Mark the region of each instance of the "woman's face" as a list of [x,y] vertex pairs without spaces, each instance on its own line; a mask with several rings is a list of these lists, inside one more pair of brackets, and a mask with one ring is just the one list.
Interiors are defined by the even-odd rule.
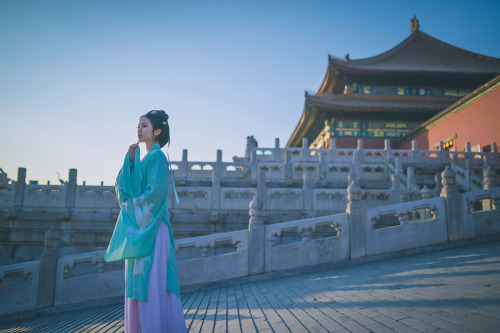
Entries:
[[153,141],[153,127],[149,119],[145,117],[141,117],[137,128],[138,141],[140,142],[144,142]]

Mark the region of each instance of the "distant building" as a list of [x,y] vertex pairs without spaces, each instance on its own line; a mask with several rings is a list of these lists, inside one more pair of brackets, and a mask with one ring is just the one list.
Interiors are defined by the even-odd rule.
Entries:
[[425,122],[408,134],[394,143],[395,148],[402,149],[410,149],[412,140],[417,141],[418,148],[422,150],[429,150],[438,149],[441,141],[443,144],[443,148],[447,150],[456,151],[462,151],[466,150],[466,141],[471,144],[470,150],[478,152],[481,151],[487,152],[492,151],[492,142],[500,142],[500,133],[499,129],[500,121],[500,75],[495,78]]
[[324,81],[316,94],[306,93],[304,110],[300,120],[288,142],[286,147],[297,147],[302,145],[302,139],[307,137],[309,148],[329,147],[330,138],[336,138],[337,147],[348,148],[356,148],[357,138],[363,138],[365,148],[382,148],[384,139],[396,140],[417,128],[425,121],[432,117],[500,74],[500,59],[486,56],[460,49],[437,39],[419,30],[418,20],[414,17],[411,21],[412,31],[409,37],[389,51],[370,58],[353,60],[347,54],[343,60],[329,56],[329,62]]

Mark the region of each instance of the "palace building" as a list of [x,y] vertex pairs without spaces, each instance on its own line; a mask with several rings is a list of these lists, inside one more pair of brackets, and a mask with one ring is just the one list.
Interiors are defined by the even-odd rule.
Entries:
[[394,141],[394,147],[398,149],[411,149],[413,140],[417,142],[419,149],[435,150],[439,148],[452,151],[459,151],[488,152],[495,151],[494,142],[500,142],[500,133],[497,128],[500,123],[500,75],[440,112],[400,139]]
[[288,142],[286,147],[298,147],[302,145],[302,139],[306,138],[310,148],[329,148],[330,138],[336,138],[336,146],[342,148],[356,148],[358,138],[363,138],[365,148],[383,148],[385,138],[394,142],[417,128],[423,123],[500,74],[500,59],[467,51],[448,44],[420,31],[418,21],[415,16],[411,21],[411,35],[406,39],[388,51],[374,57],[355,60],[346,55],[345,60],[329,56],[327,71],[324,80],[316,94],[306,93],[304,109],[300,120]]

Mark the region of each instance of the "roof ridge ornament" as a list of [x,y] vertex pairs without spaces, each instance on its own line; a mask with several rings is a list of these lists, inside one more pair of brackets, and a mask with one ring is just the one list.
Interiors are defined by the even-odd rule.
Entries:
[[412,34],[417,31],[419,31],[419,21],[416,17],[416,15],[414,15],[410,22],[411,24],[411,34]]

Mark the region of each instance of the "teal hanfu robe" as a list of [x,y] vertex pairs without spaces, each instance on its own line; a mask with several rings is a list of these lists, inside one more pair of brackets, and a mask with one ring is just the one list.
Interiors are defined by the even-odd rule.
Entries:
[[161,222],[168,226],[170,238],[170,254],[167,263],[161,263],[167,265],[167,278],[166,289],[180,297],[180,292],[175,255],[175,245],[169,218],[167,198],[168,190],[168,184],[169,164],[159,145],[155,144],[141,162],[139,147],[135,151],[135,158],[133,163],[130,162],[128,152],[116,181],[116,193],[121,210],[109,245],[105,255],[105,261],[109,262],[121,260],[126,260],[126,296],[141,301],[147,301],[149,274],[153,264],[156,236]]

